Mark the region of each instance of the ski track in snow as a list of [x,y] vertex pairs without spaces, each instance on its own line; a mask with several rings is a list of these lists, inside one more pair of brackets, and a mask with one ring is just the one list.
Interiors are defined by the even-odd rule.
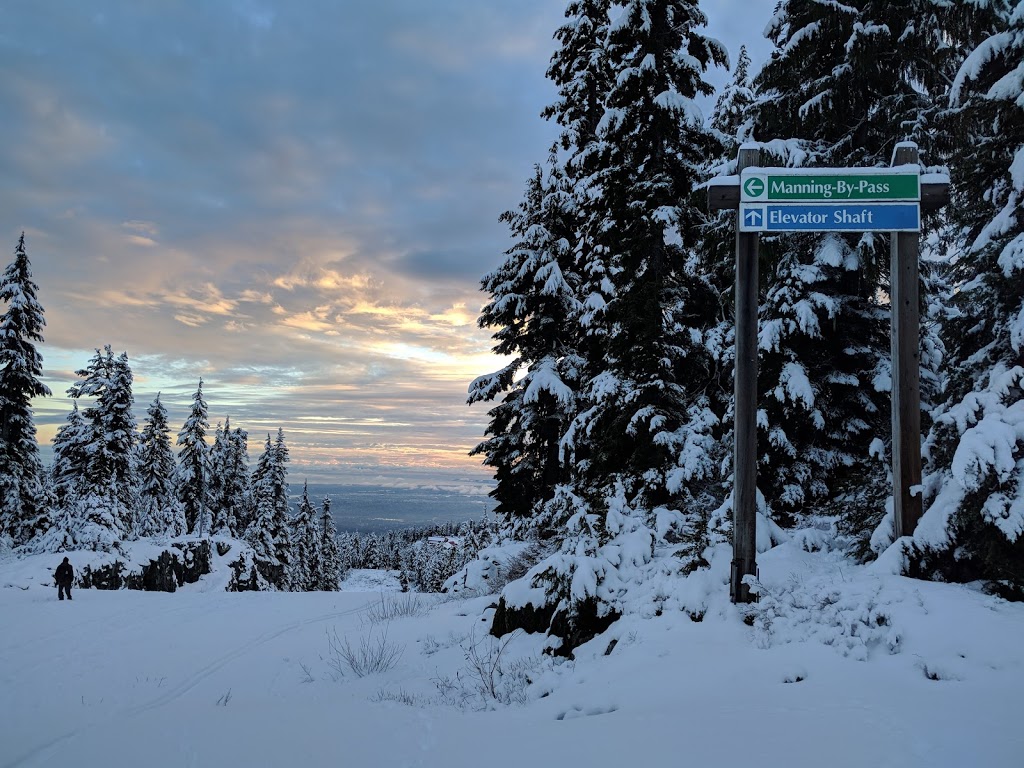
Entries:
[[[281,628],[260,635],[215,659],[163,694],[142,705],[123,708],[107,716],[92,720],[39,745],[11,761],[3,764],[2,768],[13,768],[34,764],[46,764],[41,761],[55,748],[80,734],[83,730],[104,722],[120,721],[125,718],[135,717],[166,705],[182,697],[202,682],[231,662],[262,645],[302,627],[360,613],[367,609],[368,603],[359,607],[292,622]],[[112,619],[138,612],[129,610],[110,615],[106,615],[83,623],[79,627],[108,622]],[[166,613],[179,613],[195,607],[187,605],[171,610]],[[148,616],[125,627],[129,628],[146,623]],[[61,636],[64,632],[47,636],[51,639]],[[35,640],[18,647],[23,648],[39,640]]]
[[215,672],[246,653],[270,641],[304,626],[359,613],[365,610],[366,606],[331,613],[308,619],[294,622],[278,630],[264,633],[213,661],[167,692],[148,703],[124,712],[124,716],[135,716],[165,705],[181,697]]

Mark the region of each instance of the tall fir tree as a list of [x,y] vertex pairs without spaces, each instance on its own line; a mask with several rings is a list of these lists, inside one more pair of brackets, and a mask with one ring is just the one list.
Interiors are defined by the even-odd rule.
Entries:
[[943,330],[948,356],[949,380],[944,403],[938,408],[926,448],[933,472],[925,478],[926,511],[915,532],[917,571],[957,581],[984,580],[1009,597],[1024,598],[1024,9],[1024,3],[990,3],[993,15],[979,27],[987,33],[971,51],[954,80],[950,96],[956,151],[951,162],[953,201],[951,212],[965,237],[965,251],[951,266],[950,313]]
[[209,451],[209,474],[207,492],[208,505],[211,522],[211,532],[220,535],[229,535],[233,526],[227,518],[227,514],[222,504],[223,498],[223,485],[225,473],[225,465],[229,454],[230,424],[228,420],[228,432],[225,433],[224,423],[218,422],[214,431],[214,439]]
[[87,447],[91,439],[90,431],[79,408],[76,400],[64,423],[58,429],[53,440],[53,458],[48,475],[52,503],[57,510],[63,507],[68,500],[79,496],[81,483],[85,473],[87,461]]
[[184,508],[188,532],[201,535],[211,534],[211,522],[209,498],[210,466],[210,450],[205,440],[209,426],[207,405],[203,397],[203,382],[201,378],[192,399],[193,403],[190,412],[177,436],[178,454],[177,493]]
[[319,556],[316,589],[323,591],[338,591],[340,580],[343,574],[343,561],[337,532],[331,511],[330,497],[325,497],[323,501],[318,525],[319,543]]
[[147,420],[140,435],[138,465],[140,486],[139,495],[140,499],[137,532],[139,536],[180,536],[186,533],[184,509],[177,497],[174,485],[175,471],[175,457],[171,444],[167,408],[162,404],[159,392],[147,410]]
[[[560,88],[560,100],[549,113],[563,123],[571,177],[578,190],[576,264],[582,279],[579,319],[585,363],[578,412],[560,443],[573,472],[545,504],[543,514],[558,522],[560,551],[534,569],[533,586],[543,587],[545,605],[533,609],[552,610],[550,632],[562,638],[561,653],[601,631],[620,609],[619,569],[642,567],[652,558],[656,543],[681,530],[706,500],[704,489],[715,467],[714,448],[722,404],[706,387],[714,365],[704,336],[713,328],[718,296],[693,255],[701,217],[693,199],[707,155],[717,149],[696,102],[714,90],[702,77],[707,68],[726,63],[725,49],[699,31],[707,22],[696,3],[679,0],[634,0],[621,4],[616,20],[596,19],[591,28],[605,30],[604,39],[589,47],[597,54],[588,60],[565,48],[555,54],[553,70],[569,88]],[[578,73],[594,74],[605,92],[588,105],[573,101]],[[516,608],[501,601],[493,631],[506,631],[517,626]],[[626,562],[618,555],[627,540],[630,557]]]
[[567,5],[565,13],[566,22],[554,33],[559,45],[552,57],[546,75],[558,90],[556,100],[542,111],[542,116],[555,121],[561,128],[560,144],[569,154],[567,169],[569,178],[575,181],[587,177],[597,159],[598,147],[597,129],[603,114],[612,74],[606,51],[611,0],[571,0]]
[[739,146],[751,138],[753,133],[752,114],[751,109],[755,100],[750,69],[752,61],[744,44],[739,51],[731,80],[718,95],[710,122],[711,127],[719,133],[719,140],[725,147],[727,157],[734,157]]
[[136,467],[136,423],[133,411],[133,376],[126,352],[115,357],[109,344],[101,351],[97,349],[87,367],[76,372],[83,380],[68,389],[68,395],[76,400],[87,397],[94,398],[92,404],[83,410],[82,416],[88,428],[87,442],[84,448],[85,462],[83,477],[78,485],[77,512],[82,528],[82,544],[97,549],[108,549],[131,535],[138,502],[138,485]]
[[289,576],[290,588],[294,591],[313,591],[318,589],[321,554],[317,515],[308,495],[308,482],[305,482],[296,515],[291,520],[292,562]]
[[22,232],[15,250],[15,258],[0,278],[0,302],[4,307],[0,320],[0,536],[16,546],[45,531],[49,524],[43,485],[44,474],[39,452],[31,403],[32,398],[50,396],[50,390],[42,381],[42,358],[35,345],[43,341],[42,331],[45,325],[43,308],[37,297],[38,287],[34,282]]
[[589,203],[600,197],[600,191],[592,182],[594,173],[601,159],[602,142],[597,132],[604,116],[613,73],[607,50],[612,4],[610,0],[570,0],[565,11],[566,22],[557,30],[555,37],[560,43],[551,58],[547,75],[557,89],[557,98],[541,115],[561,126],[560,143],[566,157],[565,166],[566,176],[572,192],[575,235],[571,242],[575,271],[581,281],[576,291],[580,303],[578,317],[567,317],[566,322],[578,330],[577,350],[585,356],[594,356],[603,338],[603,327],[597,321],[604,308],[609,272],[599,235],[604,225],[601,212]]
[[268,433],[264,450],[259,457],[254,475],[253,492],[254,508],[251,521],[246,530],[246,538],[256,551],[257,564],[265,578],[277,588],[283,590],[288,588],[292,559],[292,542],[289,528],[287,472],[288,452],[285,442],[283,430],[279,428],[276,440],[272,442]]
[[252,491],[249,466],[248,445],[248,432],[240,427],[236,427],[228,433],[226,429],[225,435],[228,439],[230,460],[226,466],[223,487],[224,498],[221,507],[230,507],[234,518],[233,534],[241,537],[249,523],[248,513],[251,508]]
[[82,521],[77,519],[78,501],[82,495],[83,480],[88,460],[88,449],[92,439],[92,433],[75,401],[64,423],[59,427],[53,440],[53,458],[47,474],[49,494],[51,526],[44,532],[30,541],[26,546],[32,552],[58,552],[76,548],[77,531]]
[[255,498],[255,507],[252,512],[251,521],[245,532],[245,539],[254,550],[255,564],[261,576],[276,589],[283,590],[288,588],[287,562],[281,562],[278,558],[280,532],[277,527],[275,510],[271,498],[257,491]]
[[272,468],[269,480],[275,507],[282,519],[286,519],[289,514],[289,506],[288,502],[289,486],[287,479],[289,456],[289,451],[286,444],[283,428],[279,428],[274,441]]
[[572,246],[575,235],[571,190],[552,153],[547,172],[537,165],[518,211],[510,211],[501,216],[518,239],[500,268],[483,278],[482,286],[491,296],[478,321],[482,327],[497,328],[495,354],[513,357],[512,362],[497,372],[477,379],[470,385],[469,402],[489,401],[504,392],[501,403],[490,411],[489,437],[471,453],[486,455],[484,464],[494,468],[497,484],[491,495],[498,501],[497,512],[522,523],[524,527],[551,536],[538,521],[538,505],[554,496],[555,486],[566,479],[559,443],[576,409],[575,400],[583,361],[575,350],[575,324],[566,320],[578,316]]
[[707,153],[716,147],[695,101],[713,92],[703,77],[706,68],[725,64],[725,49],[698,31],[707,22],[696,3],[671,0],[639,0],[623,4],[621,16],[610,26],[606,51],[612,77],[604,117],[596,129],[601,148],[587,185],[601,192],[590,201],[588,219],[602,222],[595,235],[610,271],[602,281],[605,305],[599,321],[606,340],[588,352],[587,407],[575,421],[571,445],[584,488],[601,488],[608,499],[617,483],[624,483],[627,496],[649,512],[668,504],[677,508],[708,468],[705,450],[718,417],[704,391],[711,364],[703,339],[716,296],[705,275],[690,267],[689,252],[697,243],[699,214],[691,201]]
[[248,524],[251,505],[247,444],[247,433],[240,428],[232,429],[229,416],[222,427],[218,424],[211,453],[210,504],[214,532],[222,535],[241,536]]

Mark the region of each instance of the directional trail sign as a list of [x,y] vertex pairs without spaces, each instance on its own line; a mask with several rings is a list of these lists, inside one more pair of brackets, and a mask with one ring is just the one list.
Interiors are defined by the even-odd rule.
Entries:
[[740,232],[833,231],[880,232],[915,232],[920,230],[920,207],[918,203],[811,203],[807,204],[787,203],[778,204],[745,202],[740,204]]
[[741,177],[741,202],[831,202],[854,201],[920,201],[920,175],[917,167],[904,171],[897,169],[854,168],[848,169],[810,169],[766,168],[753,167],[744,171]]

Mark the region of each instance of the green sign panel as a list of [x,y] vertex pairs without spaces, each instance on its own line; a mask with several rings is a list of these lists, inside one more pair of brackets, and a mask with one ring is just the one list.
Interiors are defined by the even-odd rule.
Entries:
[[857,201],[920,201],[920,178],[917,172],[878,172],[873,169],[848,169],[823,173],[795,173],[790,169],[752,168],[744,171],[741,181],[741,201],[746,202],[834,202]]

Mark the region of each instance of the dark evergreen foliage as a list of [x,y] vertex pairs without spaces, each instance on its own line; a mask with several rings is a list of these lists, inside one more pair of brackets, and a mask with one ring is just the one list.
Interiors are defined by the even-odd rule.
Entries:
[[292,560],[292,543],[289,525],[287,470],[288,452],[285,442],[283,430],[279,428],[276,441],[272,442],[268,433],[264,450],[259,457],[253,480],[253,494],[254,508],[251,521],[244,535],[256,552],[257,564],[264,578],[276,588],[284,590],[288,589]]
[[289,578],[289,586],[292,591],[311,591],[319,588],[320,578],[320,539],[316,512],[308,496],[308,483],[305,483],[296,515],[290,521],[290,536],[292,544],[292,557]]
[[135,527],[138,536],[181,536],[186,532],[184,512],[176,496],[174,484],[175,458],[171,445],[167,408],[162,404],[159,393],[147,410],[148,418],[140,436],[139,445],[139,472],[140,490],[139,517]]
[[551,498],[556,484],[567,479],[559,442],[576,408],[575,401],[582,361],[574,349],[578,331],[567,319],[578,316],[572,246],[575,235],[571,191],[552,154],[546,172],[538,165],[519,210],[501,216],[519,240],[507,253],[508,258],[500,268],[483,279],[483,288],[493,297],[482,310],[479,325],[496,329],[494,352],[514,359],[499,372],[478,378],[470,386],[469,402],[488,401],[505,392],[502,402],[490,411],[489,438],[471,453],[486,455],[484,463],[495,468],[497,484],[491,495],[498,501],[497,512],[517,519],[533,516],[536,505]]
[[208,491],[208,500],[214,532],[232,536],[241,535],[248,524],[252,504],[250,486],[247,445],[247,433],[239,427],[232,430],[229,416],[222,426],[218,424],[213,445],[210,451],[210,477]]
[[992,14],[980,28],[983,33],[953,81],[949,119],[957,148],[951,163],[954,200],[951,209],[963,235],[964,253],[952,263],[948,316],[943,330],[949,375],[945,402],[938,408],[927,446],[933,473],[926,483],[927,510],[916,539],[919,572],[959,581],[986,580],[1006,596],[1024,599],[1024,288],[1024,5],[993,2]]
[[315,572],[315,589],[325,591],[338,591],[339,583],[346,569],[342,561],[339,541],[331,510],[330,497],[324,497],[318,527],[318,554],[319,558]]
[[11,543],[18,545],[45,531],[50,525],[42,486],[43,476],[31,403],[32,398],[50,396],[50,391],[42,381],[42,357],[35,346],[43,341],[42,330],[45,326],[43,309],[37,297],[38,286],[34,283],[22,233],[15,250],[15,258],[0,278],[0,302],[4,307],[0,320],[0,539],[7,537]]
[[87,447],[91,438],[89,429],[75,400],[72,409],[67,416],[64,424],[59,427],[53,441],[53,460],[49,472],[50,494],[51,501],[55,509],[59,510],[79,495],[87,461]]
[[138,500],[138,486],[135,468],[137,433],[133,410],[134,398],[132,390],[133,378],[126,353],[115,356],[108,344],[103,351],[97,350],[87,367],[76,372],[83,380],[68,389],[69,396],[76,399],[91,397],[94,403],[83,410],[82,416],[88,428],[87,441],[84,447],[85,465],[78,492],[78,516],[91,531],[86,537],[92,546],[105,547],[131,534]]
[[[715,469],[714,444],[724,400],[709,384],[718,377],[717,364],[709,349],[708,336],[715,331],[719,295],[693,255],[703,215],[693,199],[709,153],[717,151],[717,141],[705,126],[694,99],[713,92],[702,76],[706,68],[726,63],[725,50],[697,30],[707,22],[695,3],[672,0],[636,0],[622,4],[617,20],[609,20],[610,3],[570,3],[549,74],[559,87],[559,99],[544,113],[563,125],[562,144],[568,158],[565,194],[568,229],[559,259],[562,275],[574,275],[571,294],[581,298],[547,305],[545,318],[557,311],[578,337],[567,336],[573,381],[558,404],[572,415],[571,423],[551,424],[560,429],[561,468],[553,483],[545,478],[525,490],[516,483],[517,461],[530,466],[515,393],[505,401],[507,418],[492,424],[491,433],[510,437],[487,457],[499,477],[498,499],[514,498],[516,514],[530,519],[519,531],[552,534],[563,541],[563,549],[537,577],[550,601],[564,603],[558,622],[576,641],[583,637],[574,625],[580,606],[589,606],[597,594],[578,595],[570,584],[592,583],[598,589],[613,566],[604,561],[604,545],[621,536],[653,543],[681,524],[709,499],[703,491]],[[510,275],[520,275],[514,257],[485,286],[495,296],[484,316],[492,323],[506,323],[494,338],[521,340],[530,312],[503,314]],[[538,173],[523,205],[520,231],[552,234],[535,226],[543,209],[543,177]],[[542,282],[521,281],[513,292],[517,309],[542,299]],[[505,390],[513,379],[514,369],[474,383],[480,391]],[[603,617],[614,609],[602,598],[590,606]],[[559,385],[568,383],[560,369]],[[558,322],[544,319],[555,330]]]
[[202,393],[203,382],[201,378],[194,396],[190,413],[178,434],[177,443],[179,447],[177,493],[184,508],[188,532],[204,535],[211,533],[211,519],[209,499],[210,464],[210,450],[204,439],[209,428],[208,409]]
[[612,78],[604,115],[597,129],[601,147],[589,184],[601,194],[592,198],[587,220],[603,222],[595,237],[609,271],[603,288],[605,307],[599,320],[605,341],[588,349],[586,394],[589,408],[577,419],[574,434],[600,435],[600,440],[576,441],[576,455],[583,459],[585,484],[607,491],[618,478],[626,484],[626,495],[639,495],[646,510],[670,503],[703,468],[681,460],[685,445],[702,441],[716,420],[704,391],[713,366],[702,340],[717,297],[704,275],[687,267],[686,251],[695,245],[697,212],[688,207],[707,152],[715,146],[692,100],[713,90],[701,77],[706,67],[724,64],[725,52],[697,30],[707,21],[694,3],[652,0],[625,4],[619,21],[610,28],[606,50]]

